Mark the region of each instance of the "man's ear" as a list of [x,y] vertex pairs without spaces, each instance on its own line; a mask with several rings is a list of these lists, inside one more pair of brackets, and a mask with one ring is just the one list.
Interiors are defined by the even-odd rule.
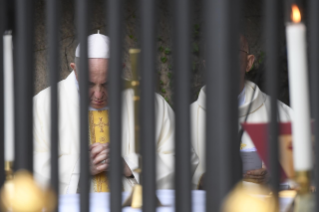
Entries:
[[255,56],[253,55],[248,55],[247,57],[247,61],[246,72],[249,72],[251,69],[253,65],[255,58]]
[[78,79],[78,75],[76,67],[76,64],[74,63],[70,63],[70,67],[74,70],[76,77],[77,81]]
[[72,68],[75,72],[76,70],[76,64],[72,62],[73,63],[70,63],[71,70]]

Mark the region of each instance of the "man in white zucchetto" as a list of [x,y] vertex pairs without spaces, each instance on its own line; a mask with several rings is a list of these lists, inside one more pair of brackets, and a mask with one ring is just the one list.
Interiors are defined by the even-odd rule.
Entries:
[[[90,107],[88,111],[89,117],[89,138],[91,165],[91,192],[109,192],[109,187],[108,180],[105,174],[108,170],[109,164],[109,137],[108,114],[108,92],[106,87],[108,79],[109,40],[107,36],[100,34],[93,34],[88,37],[89,79],[89,83]],[[80,168],[79,149],[80,151],[79,138],[79,101],[78,70],[79,64],[80,46],[78,45],[75,54],[75,61],[69,65],[73,70],[66,79],[59,82],[59,138],[60,194],[74,193],[78,193],[78,188]],[[158,189],[173,189],[174,167],[174,114],[172,110],[165,100],[159,95],[156,94],[155,102],[156,126],[156,147],[157,171],[156,180]],[[42,91],[34,97],[34,174],[37,181],[41,184],[47,185],[50,177],[50,87]],[[125,191],[129,191],[133,185],[139,182],[139,175],[133,171],[137,167],[138,159],[134,151],[134,118],[133,91],[129,89],[122,92],[123,99],[122,114],[122,157],[124,162],[123,173],[123,187]],[[194,172],[198,162],[196,154],[192,150],[192,166]]]

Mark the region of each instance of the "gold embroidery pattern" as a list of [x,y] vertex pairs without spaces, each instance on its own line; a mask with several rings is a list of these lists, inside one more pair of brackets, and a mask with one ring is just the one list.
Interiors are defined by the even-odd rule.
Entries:
[[100,123],[96,124],[93,122],[95,127],[99,127],[100,128],[100,132],[104,132],[103,129],[104,126],[108,126],[108,123],[104,123],[103,121],[103,117],[99,117],[99,122]]
[[[90,111],[89,113],[90,127],[90,144],[93,144],[97,142],[100,143],[108,143],[109,141],[109,131],[108,116],[108,112],[109,111],[106,110],[102,111]],[[93,179],[94,188],[94,192],[109,192],[108,177],[107,177],[105,172],[103,172],[99,174],[94,176]]]
[[240,151],[241,150],[247,146],[247,144],[241,143],[240,147]]

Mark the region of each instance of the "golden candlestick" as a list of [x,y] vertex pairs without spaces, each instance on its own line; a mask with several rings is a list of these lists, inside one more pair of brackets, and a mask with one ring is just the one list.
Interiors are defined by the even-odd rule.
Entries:
[[[142,170],[141,162],[140,145],[140,130],[139,113],[140,91],[138,60],[139,58],[140,49],[131,49],[129,50],[132,75],[132,79],[128,84],[127,82],[127,87],[133,90],[134,94],[133,100],[134,102],[134,134],[135,148],[135,152],[138,156],[138,166],[134,171],[141,175]],[[128,198],[124,201],[123,206],[130,206],[133,208],[141,208],[142,206],[142,198],[143,200],[142,192],[142,188],[141,184],[136,184],[133,188],[131,193]],[[140,177],[140,182],[141,180],[141,176]]]
[[5,161],[5,167],[6,181],[14,179],[13,178],[13,161]]
[[[134,126],[135,152],[138,156],[138,167],[133,171],[140,175],[140,184],[136,184],[133,188],[131,193],[128,198],[124,201],[123,206],[130,206],[133,208],[142,208],[143,202],[142,185],[142,175],[141,177],[142,169],[142,158],[141,154],[140,135],[140,119],[139,121],[140,115],[139,111],[140,97],[140,76],[138,64],[139,60],[139,55],[141,51],[140,49],[131,49],[129,50],[132,75],[132,80],[126,84],[128,88],[133,89],[134,93],[133,102],[134,100]],[[161,205],[160,201],[157,199],[158,205]]]
[[[132,73],[132,80],[130,86],[131,89],[133,89],[134,95],[133,99],[134,101],[134,130],[135,148],[135,152],[140,156],[141,153],[140,148],[140,124],[139,115],[140,95],[140,89],[139,76],[140,76],[138,64],[140,49],[131,49],[129,50],[130,56],[131,67]],[[139,167],[141,167],[141,164],[139,164]]]
[[311,176],[310,171],[296,171],[295,174],[295,179],[299,187],[298,190],[298,194],[296,198],[295,199],[294,212],[307,212],[314,211],[315,207],[315,203],[313,195],[310,190],[311,180]]

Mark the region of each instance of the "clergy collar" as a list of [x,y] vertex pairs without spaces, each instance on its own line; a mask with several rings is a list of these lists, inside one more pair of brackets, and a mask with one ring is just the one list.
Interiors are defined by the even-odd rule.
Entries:
[[[247,113],[249,108],[249,105],[252,104],[251,107],[249,114],[250,114],[254,112],[260,108],[264,103],[265,99],[263,94],[260,90],[258,86],[254,83],[250,81],[246,81],[245,84],[245,103],[239,107],[239,117],[243,117],[246,116]],[[254,94],[254,96],[252,99],[253,92]],[[256,89],[255,92],[256,93],[254,93],[254,89]]]
[[238,96],[238,104],[239,108],[241,106],[245,103],[246,98],[245,91],[245,87],[244,87],[240,94]]
[[[258,109],[263,105],[264,101],[264,99],[262,93],[258,87],[257,85],[252,82],[248,81],[246,81],[245,84],[244,92],[245,100],[243,104],[239,106],[239,117],[242,117],[246,115],[250,104],[250,102],[251,100],[252,104],[250,111],[250,113],[252,113]],[[200,91],[197,102],[198,102],[199,106],[206,110],[206,86],[204,86]],[[256,89],[252,102],[251,97],[253,93],[254,89]]]
[[92,111],[99,111],[108,110],[108,106],[98,109],[94,108],[90,106],[89,105],[89,110]]

